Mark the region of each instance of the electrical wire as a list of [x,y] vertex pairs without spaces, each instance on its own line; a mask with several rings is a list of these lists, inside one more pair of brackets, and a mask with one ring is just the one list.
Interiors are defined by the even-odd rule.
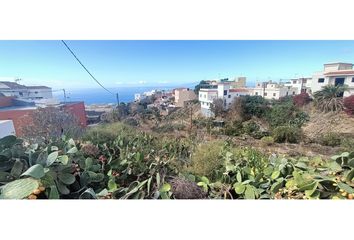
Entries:
[[92,78],[93,80],[105,90],[111,94],[114,95],[116,95],[110,91],[101,84],[89,71],[78,58],[75,54],[66,43],[64,40],[61,40],[61,41],[74,57],[78,62]]

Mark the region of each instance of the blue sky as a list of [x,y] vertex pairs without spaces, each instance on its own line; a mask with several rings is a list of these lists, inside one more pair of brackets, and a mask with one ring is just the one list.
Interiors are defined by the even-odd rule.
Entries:
[[[129,86],[180,86],[196,83],[203,79],[212,79],[228,77],[246,76],[249,86],[257,80],[273,80],[286,79],[294,77],[309,76],[314,72],[322,70],[323,63],[340,61],[345,62],[354,62],[354,41],[196,41],[68,41],[67,43],[85,65],[104,86],[114,89]],[[23,79],[22,84],[42,84],[57,88],[77,89],[82,88],[95,88],[99,87],[80,66],[60,41],[0,41],[0,80],[11,80],[18,77]]]

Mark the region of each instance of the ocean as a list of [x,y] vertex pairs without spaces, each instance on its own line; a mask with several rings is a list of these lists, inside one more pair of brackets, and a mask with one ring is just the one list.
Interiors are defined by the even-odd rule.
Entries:
[[[111,94],[103,89],[99,88],[97,89],[84,89],[66,90],[67,101],[84,101],[86,105],[95,104],[116,104],[117,102],[116,96]],[[121,88],[109,89],[111,92],[119,94],[119,101],[127,103],[134,101],[134,93],[142,93],[148,91],[155,90],[153,89],[162,90],[170,90],[174,87],[162,87],[164,88],[158,87],[123,87]],[[58,92],[54,92],[53,95],[57,98],[62,101],[64,100],[64,95],[62,91]]]

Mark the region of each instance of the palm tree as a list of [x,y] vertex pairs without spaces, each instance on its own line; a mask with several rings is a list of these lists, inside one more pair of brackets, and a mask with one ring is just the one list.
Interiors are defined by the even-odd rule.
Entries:
[[341,111],[344,109],[343,100],[343,93],[348,90],[348,87],[344,85],[328,85],[321,88],[323,89],[314,93],[314,102],[316,107],[320,110],[324,112],[334,112]]

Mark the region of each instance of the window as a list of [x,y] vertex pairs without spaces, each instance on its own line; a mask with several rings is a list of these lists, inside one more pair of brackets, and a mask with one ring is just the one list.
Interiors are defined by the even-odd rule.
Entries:
[[319,78],[318,81],[318,83],[324,83],[324,78]]
[[231,95],[228,95],[228,98],[231,98]]
[[258,95],[258,92],[255,92],[255,95]]
[[199,97],[202,98],[202,96],[204,95],[200,94]]
[[289,95],[287,91],[286,94],[287,97]]
[[23,93],[21,92],[18,93],[20,94],[18,95],[23,96]]
[[35,94],[38,94],[38,91],[35,91]]
[[293,84],[296,84],[298,82],[295,80],[293,80]]
[[267,96],[267,93],[265,91],[264,96]]
[[294,90],[292,94],[295,95],[295,91]]
[[227,94],[227,90],[224,90],[224,96],[228,95]]
[[273,96],[276,97],[276,93],[273,93]]
[[354,76],[351,80],[351,82],[354,82]]
[[206,96],[208,95],[204,94],[204,98],[208,97]]

